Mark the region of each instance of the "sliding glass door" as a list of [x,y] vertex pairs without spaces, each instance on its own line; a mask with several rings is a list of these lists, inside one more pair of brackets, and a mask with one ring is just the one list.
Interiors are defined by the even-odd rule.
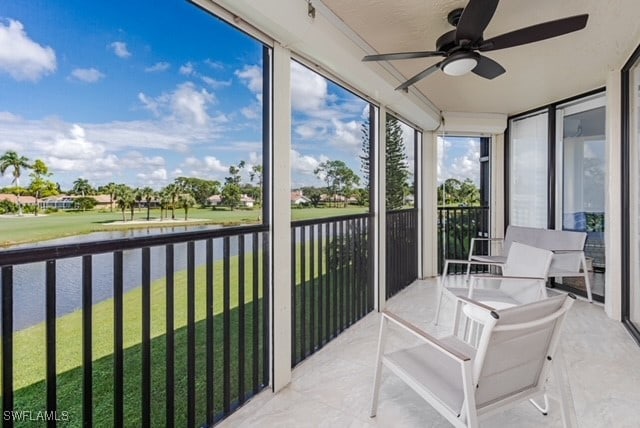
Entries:
[[[555,223],[557,229],[587,232],[585,252],[591,271],[592,292],[597,296],[604,298],[605,242],[604,238],[605,226],[605,182],[606,170],[605,155],[606,145],[605,124],[606,120],[605,95],[601,93],[556,107],[556,163],[557,174],[556,191],[556,216]],[[562,284],[584,292],[584,281],[580,278],[564,278]]]
[[640,343],[640,85],[640,47],[623,69],[623,95],[624,99],[623,124],[623,210],[623,249],[626,250],[623,256],[623,318]]

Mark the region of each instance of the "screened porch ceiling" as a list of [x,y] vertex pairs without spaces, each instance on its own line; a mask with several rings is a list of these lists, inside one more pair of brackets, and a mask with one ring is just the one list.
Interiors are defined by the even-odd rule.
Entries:
[[[533,44],[487,53],[489,57],[499,62],[508,72],[490,82],[471,73],[461,77],[451,77],[439,72],[419,82],[415,87],[442,111],[489,112],[513,114],[604,86],[608,70],[619,70],[640,40],[640,3],[636,0],[536,0],[502,0],[491,22],[485,32],[485,38],[546,21],[584,13],[590,14],[588,26],[582,31]],[[446,21],[447,14],[455,8],[464,7],[466,0],[322,0],[331,11],[378,53],[406,51],[434,50],[436,38],[453,28]],[[407,79],[438,61],[434,58],[394,61],[393,66]]]
[[[487,53],[489,57],[499,62],[508,72],[493,80],[487,80],[470,73],[461,77],[451,77],[441,73],[435,73],[417,84],[416,88],[443,111],[516,113],[604,86],[608,70],[619,70],[640,40],[640,28],[637,24],[640,13],[640,3],[636,0],[561,0],[502,0],[491,22],[485,31],[485,39],[503,33],[542,22],[585,13],[589,13],[589,22],[584,30],[533,44]],[[344,22],[379,53],[405,51],[435,50],[435,40],[442,34],[454,28],[446,21],[447,13],[456,8],[465,6],[467,0],[349,0],[321,0]],[[394,61],[393,66],[408,78],[437,62],[437,58]]]

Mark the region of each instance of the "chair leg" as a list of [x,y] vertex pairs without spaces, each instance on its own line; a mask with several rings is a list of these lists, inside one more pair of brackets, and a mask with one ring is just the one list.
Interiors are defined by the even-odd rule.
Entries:
[[449,261],[445,261],[445,263],[442,274],[438,288],[438,293],[439,293],[435,316],[434,321],[434,325],[438,325],[443,296],[444,292],[445,284],[447,277]]
[[549,404],[548,395],[545,393],[543,397],[544,399],[544,407],[541,406],[533,399],[528,400],[544,415],[548,415],[549,409]]
[[444,286],[442,283],[443,279],[442,278],[441,282],[438,287],[438,293],[439,293],[436,310],[434,321],[434,325],[438,325],[441,308],[444,292]]
[[382,317],[380,324],[378,347],[376,361],[376,367],[375,371],[371,405],[370,416],[372,418],[376,416],[378,403],[380,383],[381,382],[382,354],[384,350],[385,333],[385,329],[386,319]]
[[583,269],[585,285],[589,302],[593,303],[589,273],[587,267],[586,259],[584,254],[583,252],[581,262]]

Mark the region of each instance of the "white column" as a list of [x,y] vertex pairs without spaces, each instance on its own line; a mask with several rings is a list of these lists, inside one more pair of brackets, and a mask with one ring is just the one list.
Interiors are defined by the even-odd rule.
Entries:
[[504,138],[504,134],[494,134],[492,140],[492,144],[490,152],[490,161],[491,175],[490,190],[491,194],[490,198],[491,204],[491,222],[490,233],[492,238],[503,238],[505,229],[504,218],[505,197],[504,188],[504,149],[505,143]]
[[619,172],[621,163],[621,135],[620,131],[621,105],[621,77],[619,71],[610,71],[607,76],[606,87],[606,153],[605,158],[607,171],[605,185],[606,192],[605,199],[605,258],[607,267],[605,274],[605,311],[610,318],[621,320],[621,275],[622,269],[621,262],[622,256],[620,243],[622,239],[621,230],[621,177]]
[[272,258],[273,262],[272,303],[273,316],[272,321],[273,346],[272,359],[272,385],[274,392],[279,391],[291,381],[291,268],[291,223],[290,200],[291,185],[290,166],[291,138],[291,94],[290,51],[275,43],[273,51],[273,145],[271,165],[271,176],[273,181],[271,206],[272,214]]
[[422,272],[422,278],[432,277],[437,276],[437,168],[438,164],[437,145],[437,134],[433,132],[423,132],[421,156],[420,160],[422,169],[421,186],[422,209],[421,216],[422,230],[421,251],[423,271]]
[[377,292],[375,298],[375,308],[379,311],[384,309],[386,302],[386,192],[386,109],[382,105],[379,109],[378,130],[378,136],[375,151],[376,164],[374,205],[375,209],[374,216],[374,220],[376,235],[374,238],[374,252],[377,256],[375,260],[377,279],[374,283],[374,288]]

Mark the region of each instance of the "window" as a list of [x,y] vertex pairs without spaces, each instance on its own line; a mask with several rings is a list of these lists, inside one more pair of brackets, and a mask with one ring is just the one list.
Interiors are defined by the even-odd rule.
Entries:
[[521,118],[511,119],[510,124],[510,137],[509,182],[510,196],[509,205],[510,209],[509,224],[519,226],[546,228],[548,223],[548,114],[545,112]]

